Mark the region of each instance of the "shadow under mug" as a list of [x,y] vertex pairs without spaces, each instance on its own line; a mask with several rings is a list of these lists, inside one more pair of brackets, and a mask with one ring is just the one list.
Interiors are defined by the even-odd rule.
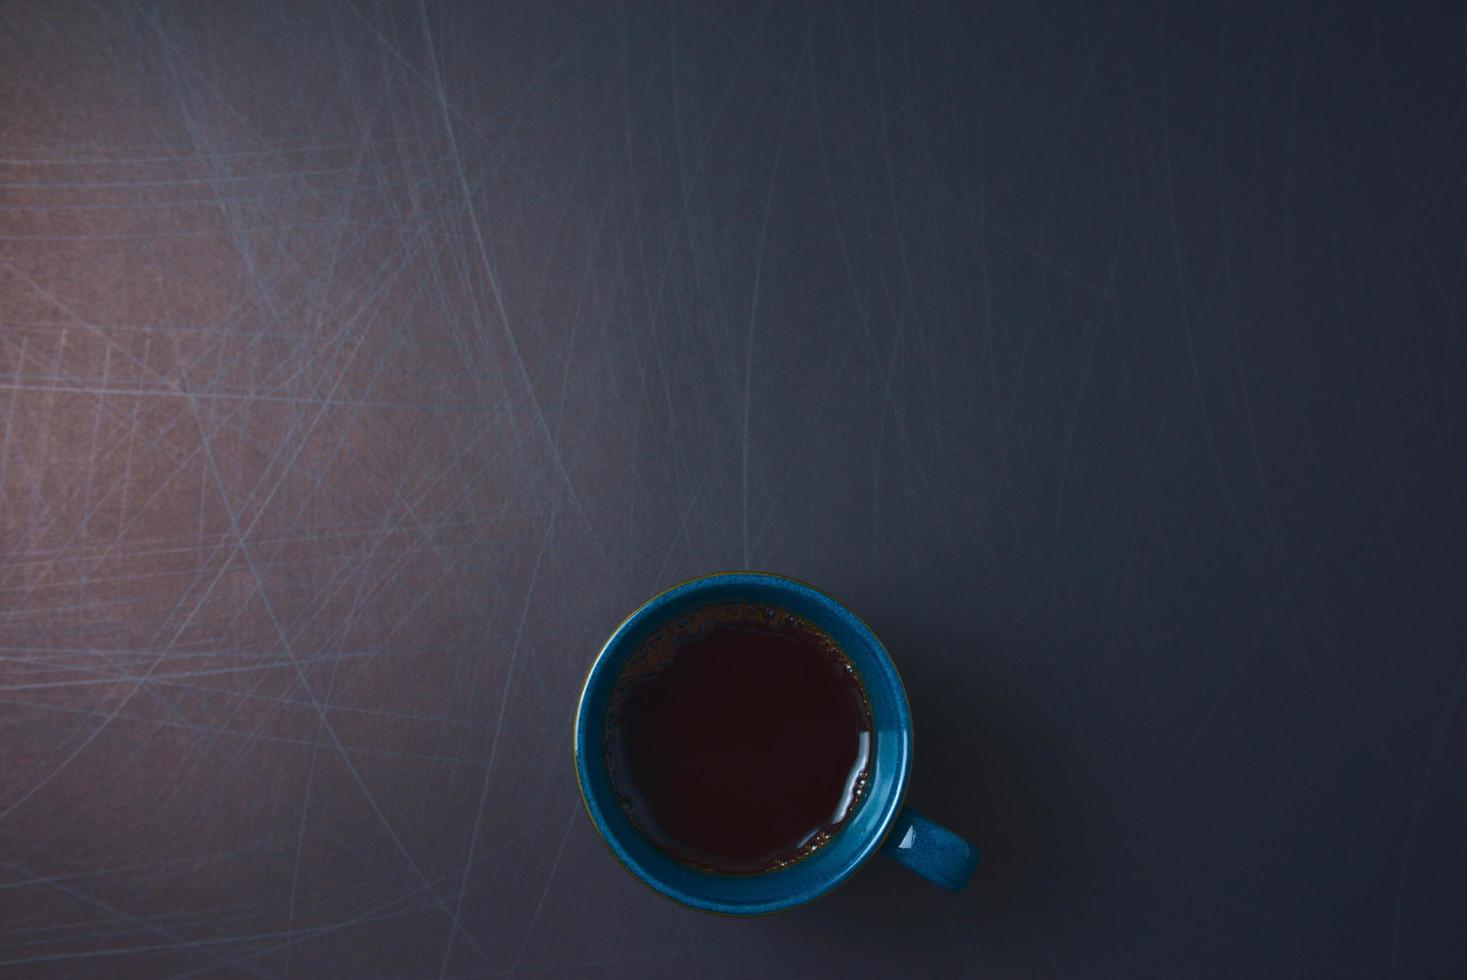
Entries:
[[[606,641],[591,668],[580,696],[574,731],[575,764],[583,802],[601,838],[627,871],[664,896],[698,910],[729,915],[760,915],[796,907],[824,895],[850,877],[878,850],[938,885],[955,891],[961,888],[976,867],[977,852],[968,842],[903,805],[911,767],[912,725],[905,690],[889,655],[870,628],[838,601],[803,582],[764,572],[725,572],[689,580],[653,597],[629,616]],[[603,721],[615,680],[626,661],[661,624],[700,606],[723,602],[767,603],[793,612],[820,627],[839,645],[856,667],[870,702],[874,738],[867,792],[830,841],[813,853],[785,867],[756,875],[724,875],[695,869],[664,853],[637,829],[619,807],[603,757]]]

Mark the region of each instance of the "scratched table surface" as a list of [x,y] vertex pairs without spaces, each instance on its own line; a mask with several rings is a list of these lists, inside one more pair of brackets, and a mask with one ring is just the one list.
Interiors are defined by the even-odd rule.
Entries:
[[[1467,966],[1464,673],[1467,502],[1467,18],[1459,5],[1062,3],[963,5],[145,3],[0,7],[0,973],[7,977],[1461,977]],[[600,641],[640,600],[688,576],[745,566],[818,582],[868,618],[903,670],[917,726],[912,802],[983,847],[977,880],[955,897],[879,861],[821,903],[765,920],[714,919],[664,902],[619,869],[581,811],[569,755],[578,686]]]

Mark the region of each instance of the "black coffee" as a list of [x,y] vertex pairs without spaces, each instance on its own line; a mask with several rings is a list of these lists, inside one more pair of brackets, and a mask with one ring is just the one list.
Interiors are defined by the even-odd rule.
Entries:
[[665,625],[633,655],[618,678],[604,724],[607,767],[625,813],[653,843],[679,860],[703,869],[730,874],[752,874],[776,869],[805,856],[826,842],[853,811],[865,789],[871,741],[870,707],[853,665],[829,636],[808,621],[776,607],[744,603],[706,606]]

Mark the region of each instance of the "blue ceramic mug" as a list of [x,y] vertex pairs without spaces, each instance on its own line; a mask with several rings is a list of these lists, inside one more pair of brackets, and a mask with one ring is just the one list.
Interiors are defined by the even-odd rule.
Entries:
[[[729,572],[689,580],[654,597],[628,616],[607,640],[591,668],[580,697],[574,732],[575,763],[583,802],[600,836],[627,870],[662,895],[695,909],[730,915],[758,915],[784,910],[812,901],[844,882],[878,851],[950,891],[961,888],[976,866],[977,852],[966,841],[903,805],[911,766],[912,728],[905,690],[889,655],[872,631],[842,604],[811,586],[785,577],[761,572]],[[669,856],[647,839],[619,808],[603,756],[602,723],[617,676],[625,662],[660,625],[700,606],[725,602],[752,602],[776,605],[807,619],[830,635],[854,663],[869,698],[873,728],[873,744],[867,793],[830,841],[812,854],[783,868],[756,875],[724,875],[696,869]]]

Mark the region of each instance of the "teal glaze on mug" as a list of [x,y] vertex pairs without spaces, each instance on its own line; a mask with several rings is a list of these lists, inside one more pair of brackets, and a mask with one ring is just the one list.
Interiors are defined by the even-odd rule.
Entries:
[[[809,585],[776,574],[743,571],[712,574],[684,582],[648,600],[620,625],[602,647],[583,686],[575,722],[574,757],[582,800],[601,838],[626,870],[664,896],[698,910],[727,915],[761,915],[796,907],[824,895],[853,875],[878,850],[938,885],[955,891],[963,886],[976,866],[977,851],[960,837],[903,806],[911,767],[912,727],[906,692],[888,653],[871,630],[840,602]],[[604,757],[602,723],[614,682],[627,658],[664,622],[692,609],[718,602],[761,602],[783,607],[824,629],[854,663],[869,699],[874,731],[868,788],[857,808],[825,846],[786,867],[756,875],[725,875],[694,869],[665,854],[635,827],[617,805]]]

